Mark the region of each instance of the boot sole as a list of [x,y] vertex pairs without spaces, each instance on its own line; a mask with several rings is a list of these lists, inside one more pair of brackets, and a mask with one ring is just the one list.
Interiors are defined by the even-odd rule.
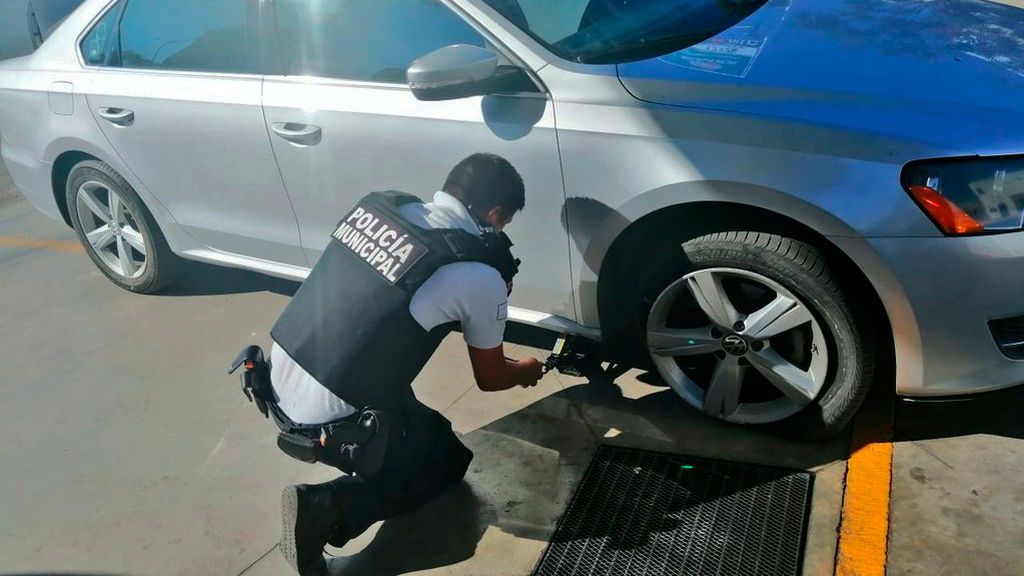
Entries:
[[281,507],[282,517],[282,533],[279,547],[282,554],[288,563],[297,571],[299,570],[296,548],[295,533],[297,525],[298,507],[298,494],[297,487],[293,486],[289,486],[283,490],[282,495]]

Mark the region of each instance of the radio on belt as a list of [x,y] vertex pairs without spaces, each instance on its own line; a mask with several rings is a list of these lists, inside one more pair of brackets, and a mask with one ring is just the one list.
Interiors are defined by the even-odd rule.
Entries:
[[565,375],[580,377],[599,365],[598,357],[596,353],[597,343],[584,337],[571,335],[563,335],[557,339],[551,354],[545,362],[543,372],[546,373],[553,369]]

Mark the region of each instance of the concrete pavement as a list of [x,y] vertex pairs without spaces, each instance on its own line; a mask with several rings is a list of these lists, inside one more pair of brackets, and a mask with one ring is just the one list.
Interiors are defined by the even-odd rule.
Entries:
[[1024,390],[1011,390],[976,399],[970,402],[946,404],[919,404],[901,403],[897,405],[891,516],[889,576],[937,574],[1003,575],[1024,573],[1024,482],[1020,476],[1024,455]]
[[[275,548],[279,533],[278,494],[285,484],[326,480],[332,471],[291,461],[274,447],[274,427],[248,406],[223,368],[243,344],[268,344],[267,330],[298,285],[249,273],[190,263],[186,280],[160,296],[133,295],[110,284],[83,253],[21,247],[0,248],[0,386],[5,396],[0,413],[0,573],[37,572],[136,574],[288,574],[287,567]],[[448,339],[414,386],[419,398],[447,415],[476,455],[466,483],[411,515],[377,526],[336,553],[331,570],[338,574],[525,574],[532,568],[596,446],[601,442],[814,470],[816,476],[804,574],[832,574],[849,435],[820,443],[798,443],[711,421],[683,404],[671,391],[644,383],[637,371],[594,383],[552,374],[534,389],[487,395],[476,389],[459,334]],[[1024,459],[1020,395],[985,405],[898,406],[889,557],[890,574],[1016,574],[1024,563],[1024,529],[1019,525],[1024,489],[1014,473]],[[0,203],[0,236],[73,242],[74,233],[15,198]],[[510,329],[509,355],[543,355],[544,333]]]
[[[5,329],[0,359],[5,400],[0,405],[0,429],[7,441],[0,444],[0,573],[35,571],[155,574],[280,574],[286,567],[274,548],[279,537],[279,492],[285,484],[326,480],[332,472],[289,460],[274,447],[275,428],[248,405],[223,369],[240,347],[250,342],[268,344],[267,331],[297,285],[244,272],[190,264],[187,280],[161,296],[139,296],[111,285],[83,254],[26,248],[0,248],[0,323]],[[709,421],[665,389],[641,383],[634,372],[618,377],[614,384],[549,375],[535,388],[490,395],[476,390],[460,335],[450,337],[414,386],[419,398],[446,414],[477,455],[465,485],[410,516],[376,527],[341,551],[331,566],[339,573],[395,574],[431,569],[450,574],[523,574],[532,569],[597,444],[604,441],[698,455],[827,470],[816,482],[813,543],[808,556],[818,574],[830,570],[842,483],[843,437],[827,443],[798,444]],[[0,236],[73,241],[72,232],[19,201],[0,208]],[[545,351],[509,343],[508,354],[544,356]]]

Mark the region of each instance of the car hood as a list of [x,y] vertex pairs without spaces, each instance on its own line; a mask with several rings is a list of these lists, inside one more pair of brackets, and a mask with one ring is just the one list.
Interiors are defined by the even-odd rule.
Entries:
[[769,0],[763,7],[729,30],[690,48],[653,59],[618,65],[618,74],[624,86],[635,98],[655,103],[716,109],[780,117],[913,140],[946,153],[1024,153],[1024,10],[981,0]]

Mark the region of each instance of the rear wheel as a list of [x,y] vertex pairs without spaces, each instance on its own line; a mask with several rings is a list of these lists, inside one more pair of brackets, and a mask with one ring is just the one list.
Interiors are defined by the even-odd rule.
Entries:
[[647,349],[656,371],[685,401],[711,416],[735,423],[769,425],[797,436],[814,437],[838,432],[858,409],[870,384],[874,364],[867,324],[853,311],[820,252],[808,244],[780,236],[754,232],[723,232],[683,242],[682,250],[647,268],[641,313],[645,314],[644,330]]
[[179,263],[149,212],[128,183],[110,167],[102,162],[89,160],[79,163],[70,171],[66,192],[66,200],[71,221],[80,241],[95,264],[112,282],[127,290],[142,293],[153,293],[168,285],[176,277]]

